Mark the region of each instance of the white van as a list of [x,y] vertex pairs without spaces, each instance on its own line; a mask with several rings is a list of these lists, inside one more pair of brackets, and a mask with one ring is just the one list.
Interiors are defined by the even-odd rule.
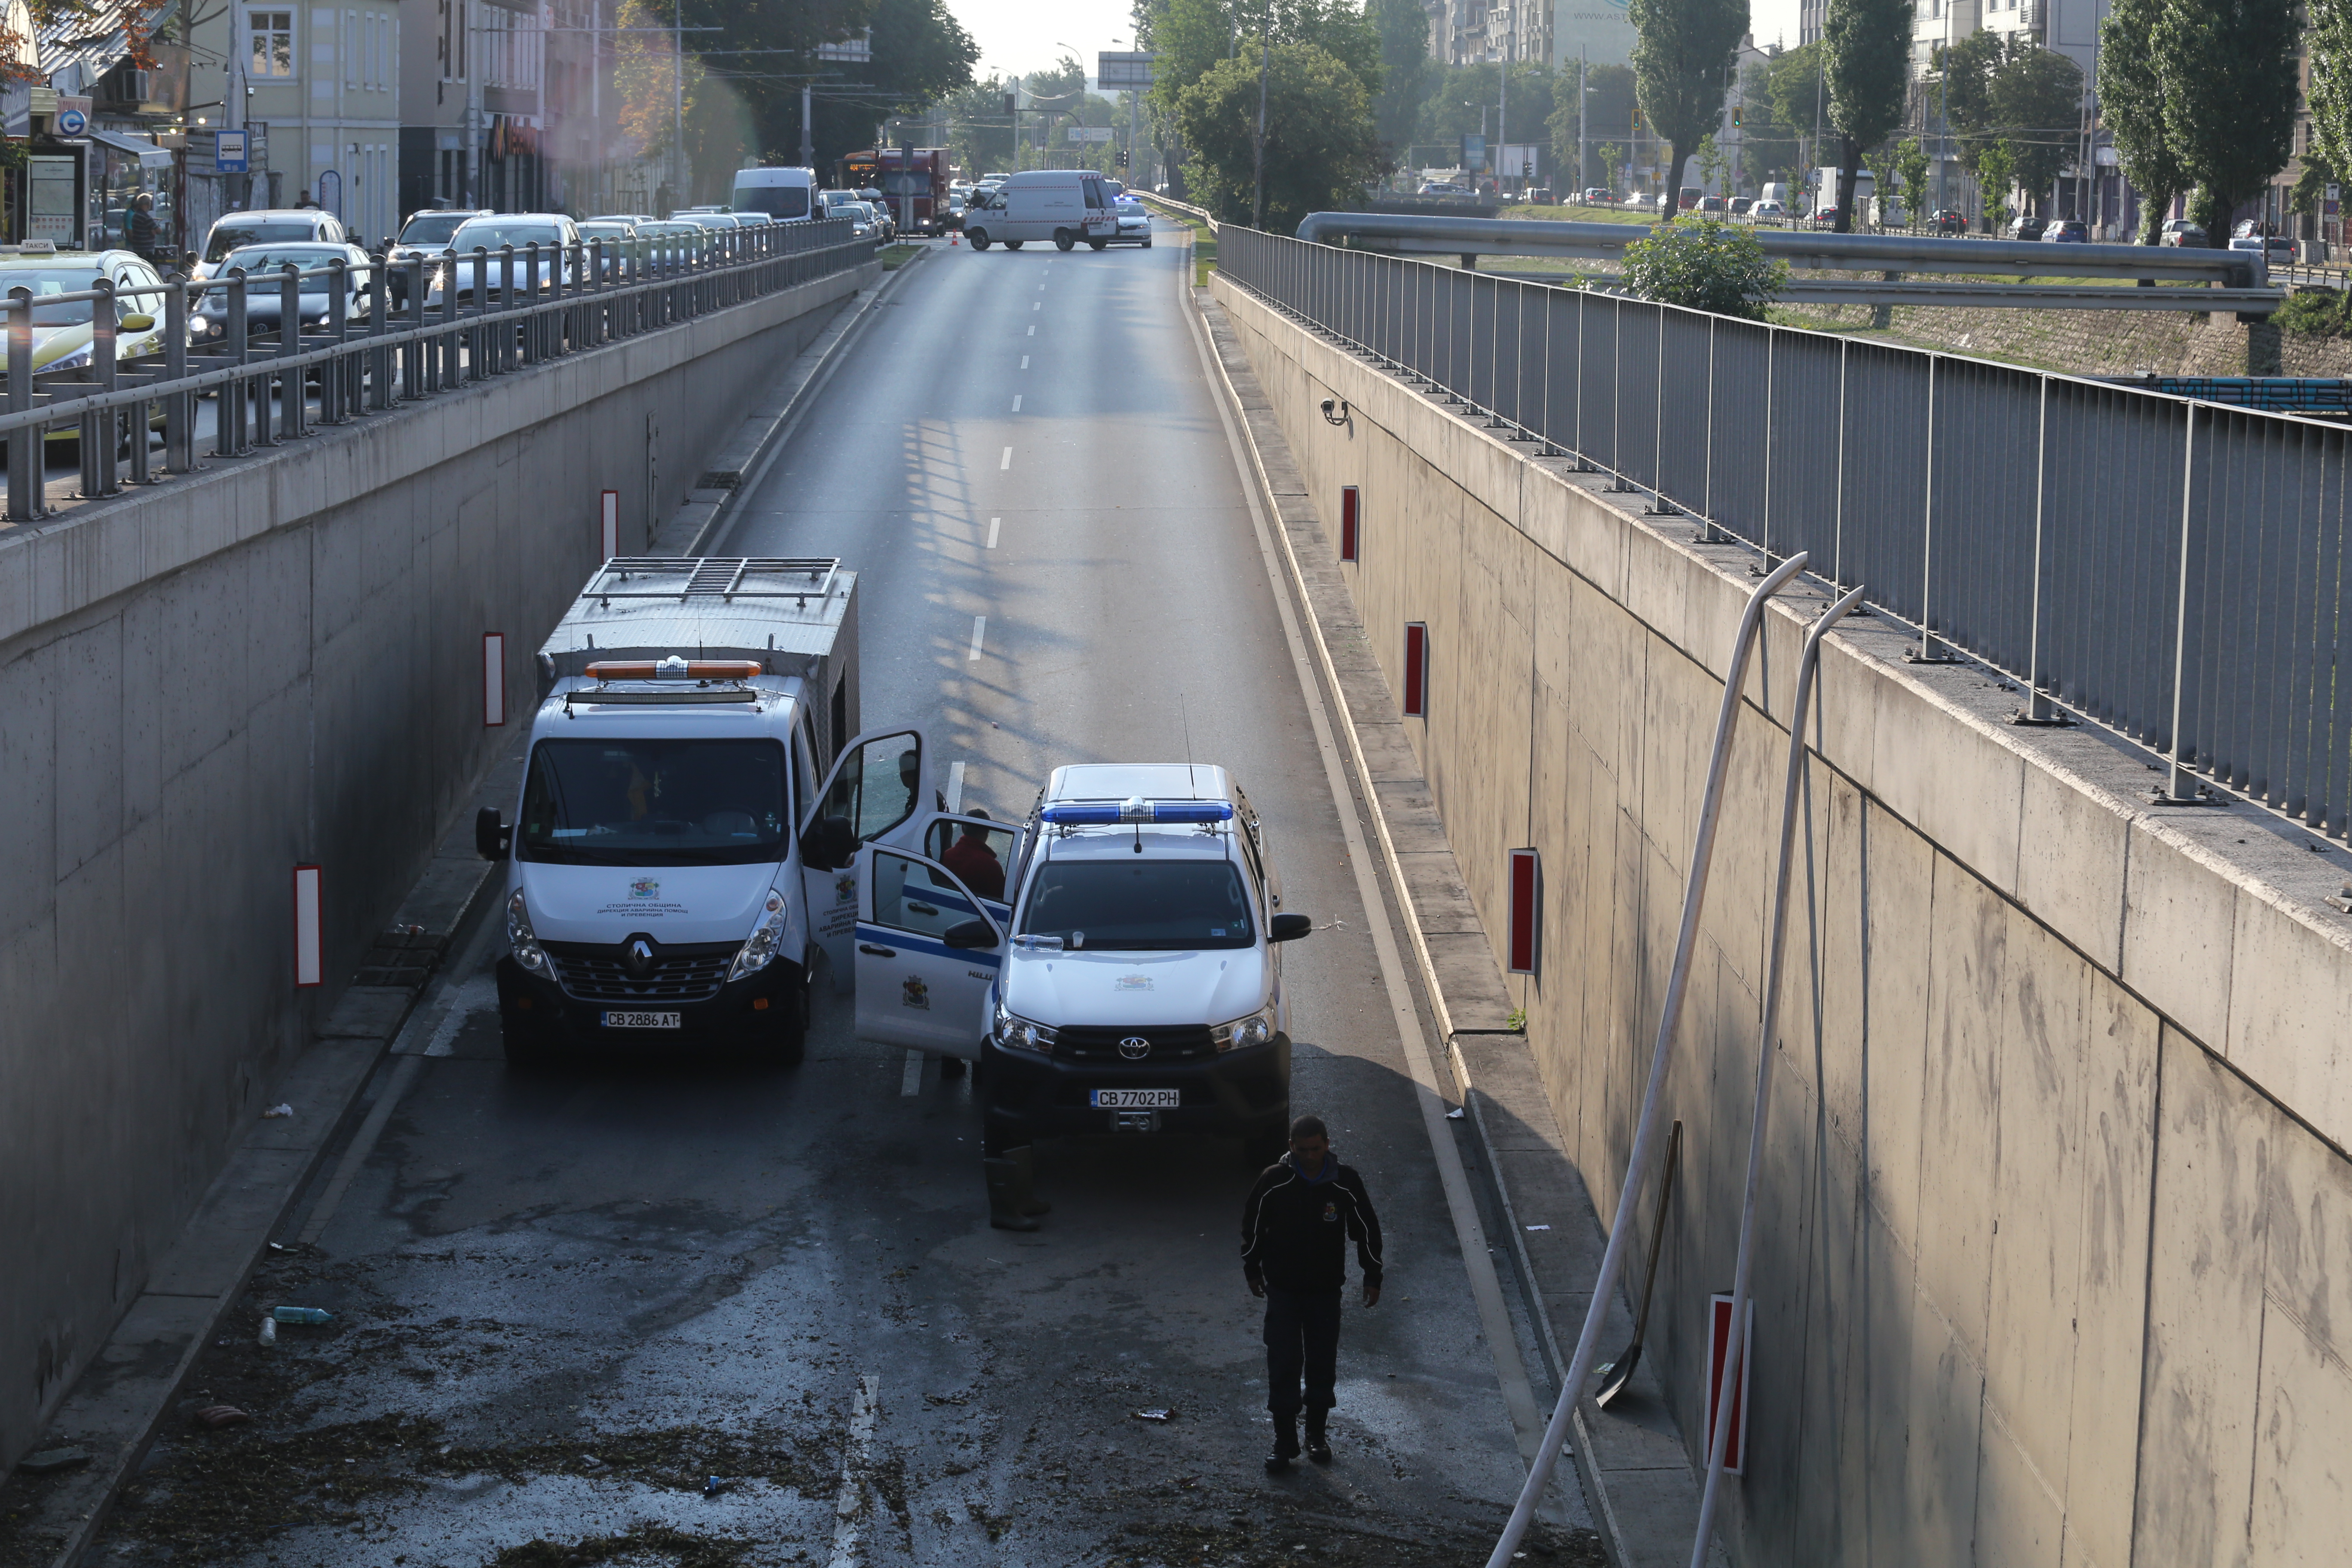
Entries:
[[1032,170],[1013,174],[997,190],[975,196],[966,214],[964,236],[974,249],[982,251],[998,241],[1014,250],[1030,239],[1051,240],[1065,252],[1082,240],[1099,252],[1117,236],[1117,211],[1101,175],[1087,170]]
[[761,212],[778,222],[804,221],[811,217],[816,184],[814,170],[804,167],[761,167],[742,168],[736,174],[730,207],[736,214]]

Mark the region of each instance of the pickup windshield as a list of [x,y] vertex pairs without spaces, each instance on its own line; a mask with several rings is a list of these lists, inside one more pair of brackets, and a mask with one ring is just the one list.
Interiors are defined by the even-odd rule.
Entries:
[[783,748],[774,741],[757,739],[629,739],[543,741],[534,749],[515,844],[520,859],[563,864],[636,867],[749,864],[780,861],[785,852],[787,812]]
[[1229,861],[1203,859],[1165,860],[1146,858],[1118,861],[1047,861],[1034,877],[1021,920],[1020,933],[1061,937],[1068,947],[1083,950],[1179,950],[1249,947],[1254,940],[1250,905],[1239,871]]

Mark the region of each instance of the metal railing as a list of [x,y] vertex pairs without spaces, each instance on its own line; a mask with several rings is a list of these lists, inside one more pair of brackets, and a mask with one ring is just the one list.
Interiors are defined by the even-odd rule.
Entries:
[[1916,658],[1942,661],[1956,647],[2019,679],[2028,695],[2019,722],[2069,722],[2062,707],[2134,738],[2170,761],[2156,798],[2185,805],[2208,797],[2210,783],[2341,838],[2352,804],[2352,685],[2338,679],[2338,648],[2352,627],[2352,563],[2346,560],[2352,436],[2339,426],[2174,397],[2082,379],[1318,245],[1228,226],[1221,235],[1221,274],[1295,319],[1443,396],[1507,439],[1534,441],[1652,497],[1653,512],[1692,514],[1709,538],[1736,537],[1774,562],[1805,550],[1815,572],[1918,629]]
[[[199,400],[217,399],[210,457],[236,458],[326,426],[696,318],[860,265],[877,247],[838,219],[717,232],[699,239],[669,237],[562,247],[530,245],[390,262],[376,254],[355,286],[346,264],[248,277],[240,270],[197,282],[176,274],[160,286],[121,289],[99,278],[91,289],[38,296],[16,287],[0,300],[5,351],[0,435],[6,454],[6,521],[31,522],[47,514],[44,439],[52,429],[77,434],[84,498],[119,494],[123,485],[157,478],[149,429],[162,420],[163,472],[187,473],[198,467]],[[33,368],[41,327],[68,324],[86,307],[93,336],[84,363],[58,372]],[[248,331],[251,304],[266,298],[295,330]],[[126,360],[119,355],[121,340],[160,333],[160,351]],[[62,253],[56,267],[73,268],[76,256]]]

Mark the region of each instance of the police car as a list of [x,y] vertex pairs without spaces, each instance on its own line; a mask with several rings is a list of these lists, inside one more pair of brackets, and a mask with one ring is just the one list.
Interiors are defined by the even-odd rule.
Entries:
[[[1309,918],[1286,911],[1258,816],[1222,766],[1181,764],[1077,764],[1055,770],[1025,824],[933,820],[923,857],[869,849],[872,871],[861,879],[857,984],[860,1034],[940,1050],[956,1047],[932,1029],[955,1029],[953,999],[980,991],[985,1146],[992,1154],[1045,1135],[1163,1131],[1240,1136],[1255,1164],[1278,1155],[1288,1117],[1289,1040],[1280,946],[1311,931]],[[989,897],[957,872],[958,851],[965,872],[997,863],[1010,869],[1001,897]],[[934,1027],[878,1029],[889,1013]]]

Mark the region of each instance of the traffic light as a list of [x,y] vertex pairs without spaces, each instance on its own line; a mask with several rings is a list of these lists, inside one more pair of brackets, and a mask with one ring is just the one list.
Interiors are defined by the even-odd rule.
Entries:
[[1017,114],[1017,94],[1008,92],[1003,95],[1003,111],[1009,120]]
[[1129,150],[1123,146],[1118,149],[1117,163],[1119,169],[1123,171],[1129,167]]
[[1741,125],[1742,108],[1735,104],[1731,115],[1731,123],[1736,129]]

